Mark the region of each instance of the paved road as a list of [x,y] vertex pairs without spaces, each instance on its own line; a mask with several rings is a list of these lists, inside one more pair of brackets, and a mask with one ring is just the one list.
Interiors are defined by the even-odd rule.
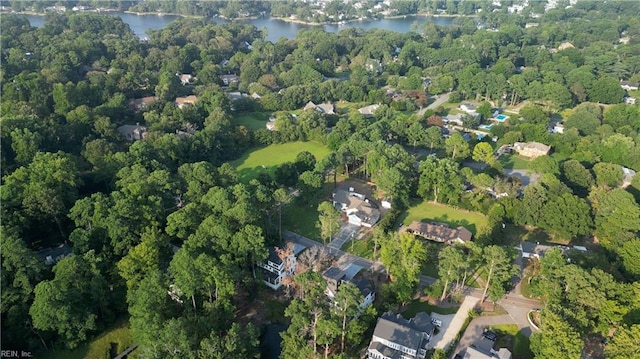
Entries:
[[434,338],[433,340],[435,348],[443,349],[446,350],[455,340],[455,338],[462,328],[470,310],[474,308],[478,302],[478,298],[467,296],[461,304],[459,309],[455,315],[454,315],[445,331]]
[[441,95],[437,96],[436,100],[432,103],[426,107],[418,111],[417,114],[418,118],[421,118],[428,109],[435,109],[443,104],[448,101],[450,94],[451,93],[446,93]]
[[356,237],[359,231],[360,227],[352,224],[346,224],[342,225],[339,232],[331,242],[329,246],[335,249],[341,249],[344,244],[348,241]]

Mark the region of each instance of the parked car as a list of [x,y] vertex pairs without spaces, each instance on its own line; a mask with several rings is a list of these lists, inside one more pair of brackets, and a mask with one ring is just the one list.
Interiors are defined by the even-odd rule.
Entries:
[[483,333],[483,336],[489,340],[494,341],[496,341],[497,337],[497,335],[495,332],[488,330]]
[[434,325],[439,328],[442,326],[442,321],[438,319],[435,319],[435,318],[431,320]]

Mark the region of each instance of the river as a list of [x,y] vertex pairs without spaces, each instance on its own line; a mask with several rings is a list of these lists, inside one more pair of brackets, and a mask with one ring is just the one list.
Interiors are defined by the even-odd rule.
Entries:
[[[407,17],[364,21],[350,22],[342,24],[321,25],[325,31],[334,33],[344,29],[358,27],[365,30],[376,29],[382,29],[405,33],[410,31],[413,24],[416,23],[419,25],[427,22],[433,22],[437,25],[446,26],[451,25],[453,21],[454,17],[440,17],[406,16]],[[240,20],[242,22],[253,24],[259,29],[266,28],[267,32],[266,40],[274,42],[278,41],[282,37],[289,39],[295,38],[298,32],[303,29],[313,28],[317,26],[289,22],[277,19],[269,18],[258,18],[260,19]],[[140,37],[146,37],[146,31],[161,29],[179,17],[172,15],[139,15],[117,12],[112,14],[121,17],[124,22],[127,23],[135,34]],[[29,20],[32,26],[39,27],[44,26],[44,17],[36,15],[23,15]],[[225,23],[229,21],[220,18],[214,20],[218,23]]]

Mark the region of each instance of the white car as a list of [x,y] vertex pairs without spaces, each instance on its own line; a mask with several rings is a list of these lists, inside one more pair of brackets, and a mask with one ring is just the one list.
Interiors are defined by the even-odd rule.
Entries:
[[440,328],[442,325],[442,321],[438,319],[432,319],[432,325],[433,323],[436,327]]

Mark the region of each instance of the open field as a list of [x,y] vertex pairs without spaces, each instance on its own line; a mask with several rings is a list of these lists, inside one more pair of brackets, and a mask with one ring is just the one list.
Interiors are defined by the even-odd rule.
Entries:
[[235,116],[233,121],[237,125],[245,126],[249,130],[254,131],[259,129],[266,128],[266,124],[268,121],[269,113],[261,112],[243,112],[245,113],[240,113],[236,116]]
[[[42,358],[57,359],[109,359],[122,352],[133,344],[131,333],[127,320],[123,320],[112,327],[99,336],[95,338],[90,342],[73,350],[58,350],[41,354]],[[129,356],[135,358],[135,351]]]
[[449,206],[425,201],[412,205],[407,212],[400,216],[399,222],[404,225],[408,225],[413,221],[434,221],[448,224],[450,227],[455,228],[459,226],[463,226],[469,230],[475,235],[482,228],[487,226],[488,222],[487,217],[479,213],[457,209]]
[[505,169],[528,169],[532,161],[529,160],[514,154],[504,154],[498,159]]
[[257,177],[260,173],[265,172],[272,174],[274,173],[278,165],[287,162],[292,162],[300,152],[307,151],[311,153],[319,160],[331,151],[328,148],[321,144],[314,142],[290,142],[292,143],[274,144],[266,147],[251,149],[238,159],[229,163],[236,168],[241,182],[247,182],[252,179]]

